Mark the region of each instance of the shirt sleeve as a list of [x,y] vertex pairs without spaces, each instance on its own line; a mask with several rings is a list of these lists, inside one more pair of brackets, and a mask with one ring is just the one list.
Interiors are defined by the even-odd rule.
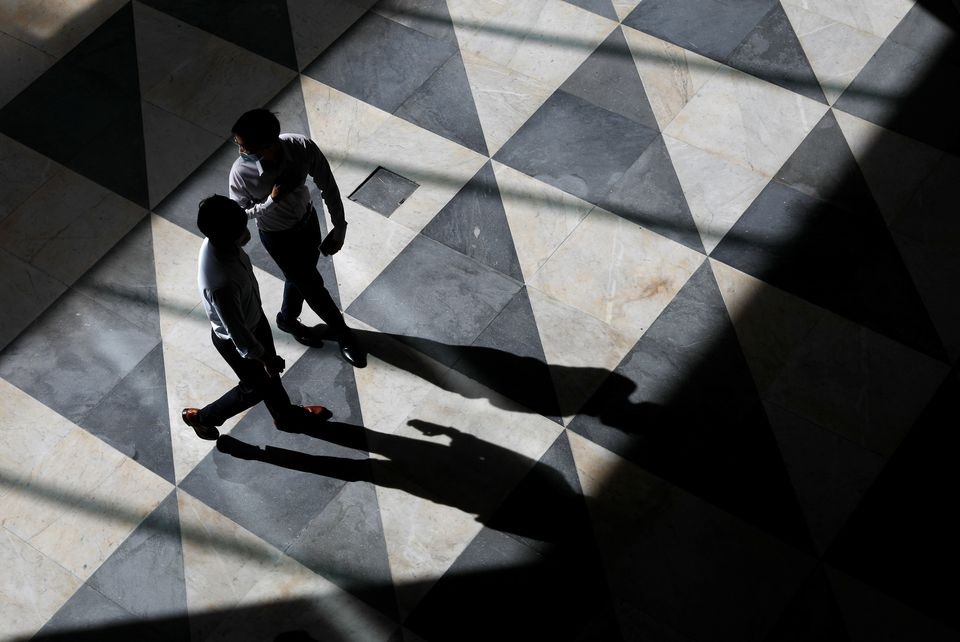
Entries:
[[309,168],[308,173],[313,179],[320,192],[328,213],[334,226],[338,227],[346,223],[343,204],[339,190],[328,161],[314,141],[307,139],[306,146]]
[[246,189],[242,179],[236,170],[232,170],[229,177],[228,187],[229,191],[229,197],[236,202],[240,204],[245,211],[248,219],[254,219],[266,213],[273,208],[275,202],[269,194],[264,202],[257,204]]
[[211,303],[240,355],[247,359],[260,359],[266,352],[262,345],[244,323],[239,299],[237,293],[229,288],[221,288],[211,292]]

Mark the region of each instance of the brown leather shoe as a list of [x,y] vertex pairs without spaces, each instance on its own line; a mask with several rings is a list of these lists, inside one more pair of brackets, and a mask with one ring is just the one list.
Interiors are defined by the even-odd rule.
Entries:
[[321,405],[299,406],[298,407],[302,412],[281,423],[274,422],[277,429],[287,432],[298,432],[319,422],[326,421],[333,416],[330,410]]
[[186,408],[182,410],[181,416],[184,423],[193,428],[198,437],[205,440],[216,440],[220,434],[218,428],[214,426],[208,426],[200,423],[198,419],[199,412],[199,408]]

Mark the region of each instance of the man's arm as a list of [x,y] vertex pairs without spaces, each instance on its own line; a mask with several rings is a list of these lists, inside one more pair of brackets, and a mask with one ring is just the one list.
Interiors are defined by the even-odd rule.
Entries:
[[307,144],[307,150],[310,163],[309,174],[320,191],[323,200],[332,222],[333,228],[320,247],[324,254],[334,254],[342,248],[345,237],[347,223],[345,219],[344,208],[340,192],[328,161],[315,143],[308,139]]
[[243,358],[250,359],[263,360],[266,351],[263,346],[246,326],[243,321],[240,302],[237,293],[228,288],[221,288],[210,293],[211,302],[238,352]]
[[254,219],[264,214],[275,205],[275,199],[279,198],[277,185],[274,187],[271,193],[262,203],[256,203],[245,187],[243,181],[236,171],[231,171],[228,183],[229,197],[236,202],[240,204],[247,214],[248,219]]

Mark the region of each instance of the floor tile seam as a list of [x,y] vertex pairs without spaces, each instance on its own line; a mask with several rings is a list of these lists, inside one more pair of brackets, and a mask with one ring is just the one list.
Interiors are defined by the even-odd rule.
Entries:
[[[755,166],[735,155],[707,149],[698,144],[676,135],[667,131],[668,127],[661,129],[661,136],[678,142],[685,146],[693,148],[702,154],[719,159],[725,163],[732,165],[753,175],[761,177],[769,181],[781,170],[783,165],[789,160],[789,157],[785,159],[776,171],[770,172],[760,167]],[[674,122],[690,102],[689,100],[686,106],[677,113],[670,123]],[[713,79],[704,84],[695,96],[699,95],[703,90]],[[674,168],[674,173],[676,174],[676,166],[671,155],[670,155],[671,164]],[[803,136],[805,141],[810,132]],[[684,187],[681,182],[681,189]]]
[[0,527],[7,536],[16,539],[23,546],[30,549],[33,553],[42,558],[46,563],[54,565],[59,571],[77,580],[78,583],[77,592],[87,585],[87,581],[97,569],[93,569],[87,578],[83,578],[61,564],[58,560],[44,552],[34,546],[32,542],[26,539],[14,531],[10,529],[4,524],[0,524]]
[[[876,31],[870,31],[857,25],[851,21],[845,20],[839,17],[825,14],[821,11],[800,3],[804,0],[799,1],[795,0],[781,0],[781,4],[789,5],[795,8],[802,10],[807,13],[814,14],[827,21],[845,26],[853,30],[859,31],[875,38],[886,40],[896,27],[896,25],[884,34]],[[903,20],[913,7],[911,6],[900,18],[897,24]]]
[[[140,96],[141,103],[146,104],[153,108],[177,119],[185,122],[195,127],[212,136],[223,139],[223,144],[203,160],[183,179],[171,191],[175,190],[186,181],[208,161],[215,156],[222,146],[233,142],[231,136],[224,137],[223,131],[213,131],[201,123],[189,119],[149,99],[141,91]],[[269,104],[273,100],[283,94],[285,87],[271,98],[265,101],[265,104]],[[155,205],[155,207],[161,204],[163,199]],[[141,107],[141,119],[143,112]]]
[[[62,56],[38,46],[27,40],[11,32],[5,28],[0,28],[0,34],[8,37],[13,40],[30,48],[48,57],[48,58],[54,62],[48,66],[48,69],[64,58],[65,56],[69,54],[69,51]],[[73,47],[69,50],[72,51]]]
[[[807,33],[817,33],[824,30],[838,25],[856,33],[861,36],[880,42],[877,48],[883,44],[889,35],[885,36],[874,32],[869,31],[861,27],[833,16],[829,16],[812,8],[807,7],[788,1],[782,1],[781,4],[814,16],[829,24],[824,26],[819,27],[816,31]],[[790,11],[784,9],[790,25],[793,29],[798,41],[800,41],[801,34],[797,32],[797,27],[790,18]],[[807,51],[801,40],[800,44],[805,54]]]

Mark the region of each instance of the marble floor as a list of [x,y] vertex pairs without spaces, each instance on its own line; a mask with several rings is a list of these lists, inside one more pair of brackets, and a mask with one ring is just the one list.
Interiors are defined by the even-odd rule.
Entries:
[[[956,521],[960,331],[960,223],[950,189],[960,183],[959,43],[955,0],[207,0],[12,0],[0,3],[0,636],[4,640],[192,640],[433,642],[471,640],[697,641],[702,640],[956,640],[960,630]],[[305,435],[278,432],[262,405],[227,423],[218,442],[201,441],[179,419],[181,407],[209,402],[236,382],[212,346],[196,289],[196,204],[206,195],[223,192],[236,150],[228,130],[239,113],[263,105],[278,113],[284,130],[311,135],[328,156],[345,200],[349,231],[343,252],[321,260],[321,272],[370,355],[365,369],[347,366],[332,343],[311,349],[274,330],[288,368],[282,379],[295,401],[328,405],[334,419]],[[249,246],[269,318],[280,308],[280,272],[256,240]]]

